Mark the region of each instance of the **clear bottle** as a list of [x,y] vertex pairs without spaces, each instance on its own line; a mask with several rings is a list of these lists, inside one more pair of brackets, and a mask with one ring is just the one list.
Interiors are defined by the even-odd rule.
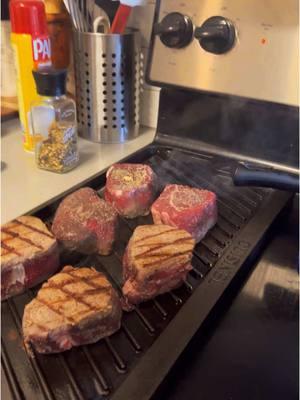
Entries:
[[66,95],[66,70],[56,70],[51,68],[32,72],[36,83],[37,91],[41,98],[32,104],[31,109],[31,122],[35,145],[36,162],[39,168],[59,173],[64,173],[74,168],[78,163],[79,159],[77,143],[77,130],[76,109],[75,102]]

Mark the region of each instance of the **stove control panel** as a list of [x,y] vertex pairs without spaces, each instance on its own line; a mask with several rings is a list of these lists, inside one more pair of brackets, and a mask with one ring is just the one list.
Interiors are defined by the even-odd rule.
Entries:
[[154,33],[159,36],[162,43],[166,46],[172,48],[181,48],[187,45],[192,41],[193,37],[193,24],[190,18],[180,13],[175,12],[167,15],[159,22],[154,25]]
[[248,0],[244,1],[236,0],[167,0],[157,0],[155,18],[153,29],[148,77],[152,84],[160,86],[169,85],[197,90],[226,94],[298,106],[298,50],[299,46],[298,23],[298,0],[287,0],[283,3],[279,0]]
[[198,39],[201,46],[204,50],[216,54],[221,54],[225,53],[230,50],[234,45],[236,36],[235,27],[231,21],[223,17],[217,16],[209,18],[202,24],[202,26],[195,29],[195,33],[194,37]]

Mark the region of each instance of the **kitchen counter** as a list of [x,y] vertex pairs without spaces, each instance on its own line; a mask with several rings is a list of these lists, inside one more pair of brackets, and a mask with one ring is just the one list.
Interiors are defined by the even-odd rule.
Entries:
[[106,169],[110,165],[124,158],[152,142],[156,131],[152,128],[142,128],[142,134],[138,138],[123,144],[98,144],[79,138],[80,164],[73,170],[65,174],[58,174],[45,171],[37,168],[33,154],[25,152],[22,147],[20,128],[18,119],[13,120],[2,123],[1,161],[1,176],[2,180],[1,203],[1,222],[2,224],[26,213],[32,212],[45,205],[69,190],[96,176]]

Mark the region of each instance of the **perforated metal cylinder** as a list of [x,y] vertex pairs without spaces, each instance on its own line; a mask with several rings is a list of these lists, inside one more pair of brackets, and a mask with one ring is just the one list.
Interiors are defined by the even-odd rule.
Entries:
[[140,95],[140,89],[142,81],[143,62],[140,49],[140,33],[134,32],[122,35],[110,35],[95,33],[74,32],[74,63],[76,86],[76,92],[77,114],[79,130],[79,135],[94,142],[111,143],[121,143],[136,137],[139,133]]

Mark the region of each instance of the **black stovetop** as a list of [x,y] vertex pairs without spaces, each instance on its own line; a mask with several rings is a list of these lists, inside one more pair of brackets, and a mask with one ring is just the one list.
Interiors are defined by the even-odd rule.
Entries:
[[291,400],[299,398],[299,229],[298,221],[299,213],[299,199],[297,195],[289,212],[277,222],[275,234],[254,266],[242,288],[239,288],[234,299],[228,303],[228,310],[222,315],[216,315],[204,329],[196,334],[181,357],[177,361],[168,376],[154,396],[152,400],[184,400],[188,399],[215,400]]

